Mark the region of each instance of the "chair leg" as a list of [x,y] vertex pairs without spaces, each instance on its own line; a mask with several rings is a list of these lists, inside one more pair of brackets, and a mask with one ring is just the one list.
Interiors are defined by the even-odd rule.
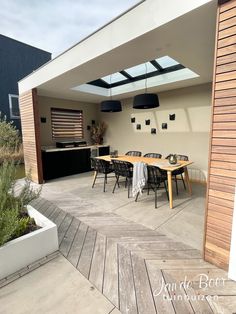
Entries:
[[127,179],[128,191],[128,198],[130,198],[130,179]]
[[119,179],[119,175],[115,177],[118,177],[117,184],[118,188],[120,188]]
[[107,181],[107,174],[105,174],[104,177],[104,183],[103,192],[105,192],[105,188]]
[[125,189],[127,186],[127,179],[126,177],[125,184]]
[[149,192],[150,188],[148,183],[147,190],[147,195],[149,195]]
[[113,189],[112,193],[114,193],[116,186],[117,185],[119,180],[119,176],[117,174],[116,179],[116,181],[114,186]]
[[175,176],[176,192],[178,196],[178,188],[177,177]]
[[138,197],[140,193],[138,192],[135,199],[135,203],[136,201],[137,203]]
[[182,172],[181,174],[181,178],[184,186],[185,191],[186,189],[186,187],[185,183]]
[[94,187],[98,173],[97,171],[96,174],[95,174],[92,186],[93,189]]
[[167,198],[169,202],[169,196],[166,183],[164,180],[164,185],[167,197]]
[[157,208],[157,187],[155,187],[155,208]]

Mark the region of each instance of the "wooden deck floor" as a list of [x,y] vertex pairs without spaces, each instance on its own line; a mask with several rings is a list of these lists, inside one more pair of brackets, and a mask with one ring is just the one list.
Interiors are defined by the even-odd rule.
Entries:
[[180,242],[176,242],[164,235],[112,213],[107,212],[83,214],[79,219],[64,211],[45,199],[40,198],[31,204],[51,220],[57,224],[60,248],[60,252],[100,291],[124,314],[134,314],[175,313],[179,314],[192,313],[236,313],[236,283],[228,280],[225,272],[202,260],[200,252]]

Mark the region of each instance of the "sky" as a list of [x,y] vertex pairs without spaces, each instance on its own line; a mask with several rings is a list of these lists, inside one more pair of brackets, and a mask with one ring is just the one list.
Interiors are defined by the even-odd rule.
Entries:
[[52,53],[54,57],[61,53],[117,16],[132,6],[139,2],[139,0],[0,0],[0,34],[7,36]]

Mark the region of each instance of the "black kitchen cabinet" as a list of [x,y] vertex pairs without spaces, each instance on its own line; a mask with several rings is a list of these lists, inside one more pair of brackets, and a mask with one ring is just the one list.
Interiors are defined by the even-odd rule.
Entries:
[[44,180],[48,180],[60,177],[86,172],[91,170],[90,155],[90,149],[79,149],[77,150],[72,150],[48,152],[44,151],[42,152],[43,174]]
[[[90,161],[91,153],[91,148],[82,148],[78,149],[69,149],[65,150],[63,149],[42,151],[43,176],[44,180],[48,180],[65,176],[91,171],[91,159]],[[110,151],[110,146],[102,146],[104,147],[99,147],[97,152],[99,156],[109,155]]]

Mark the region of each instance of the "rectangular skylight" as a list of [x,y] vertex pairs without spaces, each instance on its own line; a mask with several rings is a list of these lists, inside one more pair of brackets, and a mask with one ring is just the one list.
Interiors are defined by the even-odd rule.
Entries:
[[179,64],[179,63],[170,57],[169,56],[166,56],[156,59],[157,63],[163,68],[165,69],[166,68],[174,66]]
[[[125,71],[133,77],[134,77],[146,74],[147,73],[145,72],[150,73],[158,70],[149,62],[148,62],[145,64],[146,63],[142,64],[126,69]],[[146,69],[147,67],[147,71]]]
[[128,79],[120,73],[118,72],[112,74],[101,78],[102,80],[109,84],[111,84],[122,81]]

